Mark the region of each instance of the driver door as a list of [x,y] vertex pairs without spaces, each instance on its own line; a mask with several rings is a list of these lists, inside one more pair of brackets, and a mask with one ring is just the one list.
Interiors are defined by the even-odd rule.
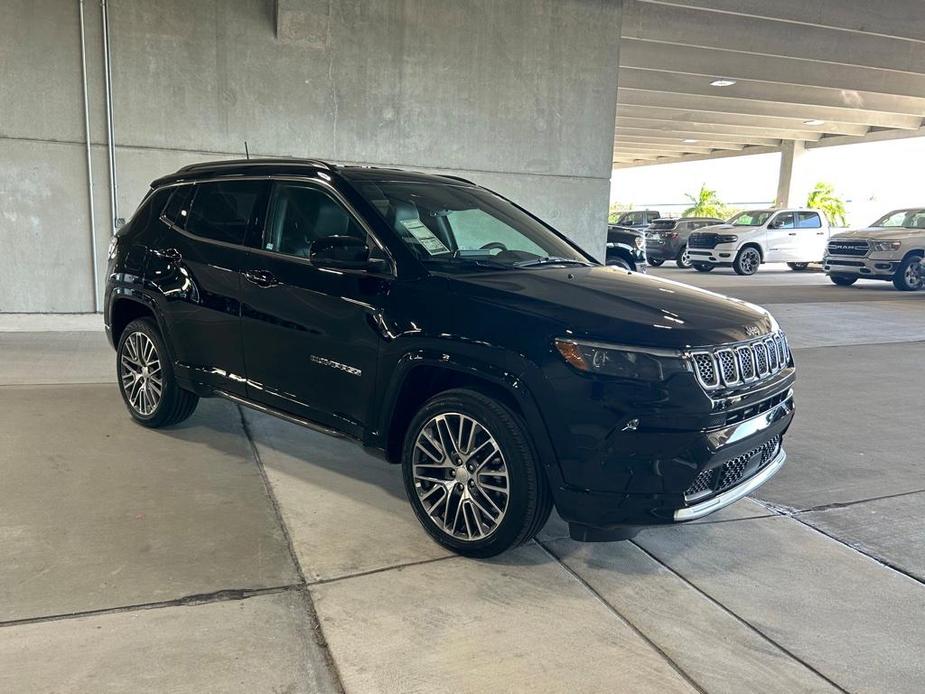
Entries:
[[791,262],[799,260],[795,212],[781,212],[774,216],[768,223],[766,240],[767,246],[767,254],[764,262]]
[[357,436],[368,421],[376,377],[380,340],[377,317],[391,284],[391,276],[366,271],[316,266],[309,258],[313,244],[324,238],[350,236],[373,248],[367,231],[333,190],[303,181],[275,181],[270,196],[269,210],[259,249],[253,249],[241,277],[242,327],[249,399]]

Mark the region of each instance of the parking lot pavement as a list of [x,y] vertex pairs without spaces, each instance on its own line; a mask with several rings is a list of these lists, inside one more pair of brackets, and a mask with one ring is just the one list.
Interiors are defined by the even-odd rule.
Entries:
[[666,266],[652,272],[769,305],[792,340],[800,372],[795,423],[787,438],[789,461],[780,474],[751,498],[685,527],[644,530],[632,543],[582,544],[567,539],[567,526],[554,515],[535,543],[489,562],[450,557],[426,537],[404,500],[399,470],[347,444],[217,400],[203,401],[192,420],[171,430],[148,431],[130,422],[112,380],[113,353],[100,332],[0,333],[0,691],[242,691],[500,691],[919,692],[925,690],[925,480],[921,464],[921,364],[925,356],[925,333],[917,322],[925,294],[900,294],[887,284],[834,288],[821,274],[762,271],[752,278],[681,271]]

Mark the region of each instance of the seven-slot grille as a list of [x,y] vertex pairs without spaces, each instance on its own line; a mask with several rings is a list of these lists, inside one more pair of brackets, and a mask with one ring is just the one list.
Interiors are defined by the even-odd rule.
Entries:
[[832,255],[847,256],[865,256],[869,251],[869,242],[866,240],[831,240],[828,245],[828,253]]
[[757,381],[777,373],[789,363],[790,357],[789,346],[781,330],[765,337],[744,343],[691,351],[690,356],[698,382],[707,390],[714,390],[724,387],[733,387]]
[[688,501],[705,496],[709,493],[719,493],[728,489],[742,481],[745,476],[753,474],[773,460],[780,450],[781,438],[778,434],[761,445],[718,466],[702,471],[697,476],[685,492],[685,497]]

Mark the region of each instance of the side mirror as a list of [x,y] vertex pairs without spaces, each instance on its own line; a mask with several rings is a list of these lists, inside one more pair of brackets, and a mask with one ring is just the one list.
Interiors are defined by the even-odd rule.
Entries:
[[320,267],[326,267],[340,269],[357,269],[364,270],[370,268],[369,249],[365,241],[352,236],[340,235],[323,237],[312,243],[309,253],[309,258],[312,263]]
[[124,226],[126,222],[126,220],[122,217],[117,217],[114,221],[114,228],[117,230]]

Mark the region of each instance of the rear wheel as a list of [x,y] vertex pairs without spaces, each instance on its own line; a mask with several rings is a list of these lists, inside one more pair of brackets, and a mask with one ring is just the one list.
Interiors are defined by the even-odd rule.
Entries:
[[686,245],[680,249],[675,259],[676,264],[678,268],[686,269],[691,267],[691,259],[687,249]]
[[809,263],[802,262],[798,263],[787,263],[791,270],[799,272],[800,271],[805,271],[808,267]]
[[925,286],[925,277],[923,277],[922,258],[918,256],[911,256],[902,261],[894,276],[893,281],[894,286],[899,290],[904,291],[913,291],[921,289]]
[[733,263],[733,268],[736,273],[740,275],[752,275],[756,273],[761,263],[761,255],[757,248],[749,246],[740,250],[736,258]]
[[713,264],[703,263],[693,263],[692,265],[694,269],[700,272],[709,272],[713,270],[715,266]]
[[618,267],[627,270],[633,270],[633,268],[629,262],[625,259],[619,256],[615,256],[607,260],[607,265]]
[[477,557],[493,556],[532,539],[545,523],[552,509],[552,499],[545,473],[541,470],[524,425],[516,414],[494,399],[469,389],[456,389],[439,394],[426,403],[411,422],[404,443],[402,461],[404,483],[413,510],[426,531],[440,544],[462,555]]
[[658,259],[649,257],[646,262],[653,267],[658,267],[662,265],[666,260],[659,258]]
[[122,332],[117,349],[117,370],[119,389],[132,417],[144,426],[158,428],[178,423],[188,418],[198,405],[198,396],[179,387],[176,380],[168,353],[156,324],[149,317],[132,321]]
[[856,282],[858,278],[853,276],[841,275],[836,275],[832,274],[828,277],[833,283],[839,286],[848,286],[852,285]]

